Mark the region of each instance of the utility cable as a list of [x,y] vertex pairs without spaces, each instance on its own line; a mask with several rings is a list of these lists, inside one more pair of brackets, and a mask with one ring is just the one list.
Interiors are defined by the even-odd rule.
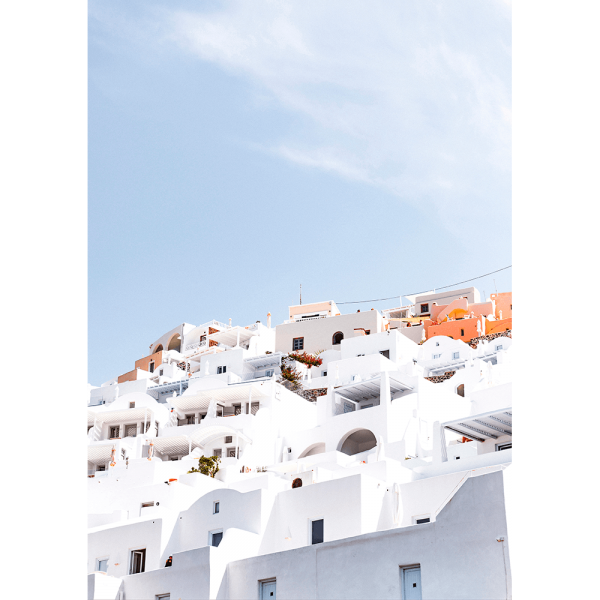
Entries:
[[[426,294],[431,290],[426,290],[420,292],[408,294],[396,295],[392,297],[368,300],[356,301],[336,302],[336,305],[362,303],[383,301],[398,298],[411,296],[415,296],[421,294]],[[512,267],[512,265],[493,271],[489,273],[466,280],[437,288],[432,289],[439,290],[444,289],[483,278],[498,272],[508,269]]]

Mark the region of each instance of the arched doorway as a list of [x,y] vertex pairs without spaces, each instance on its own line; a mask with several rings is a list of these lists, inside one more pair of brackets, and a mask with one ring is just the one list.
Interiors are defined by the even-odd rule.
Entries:
[[181,337],[180,335],[176,333],[171,338],[168,345],[168,350],[174,350],[179,352],[180,351],[181,343]]
[[348,455],[352,455],[372,449],[378,444],[375,436],[369,429],[356,429],[343,437],[338,445],[338,451]]
[[332,340],[332,345],[339,345],[344,338],[344,334],[341,332],[337,332],[333,335]]
[[162,344],[160,344],[154,348],[153,352],[152,352],[153,354],[158,352],[163,351],[163,347]]
[[324,453],[326,448],[325,443],[316,443],[311,445],[302,452],[299,456],[299,458],[303,458],[309,456]]
[[464,384],[460,384],[456,389],[456,393],[460,396],[464,397]]

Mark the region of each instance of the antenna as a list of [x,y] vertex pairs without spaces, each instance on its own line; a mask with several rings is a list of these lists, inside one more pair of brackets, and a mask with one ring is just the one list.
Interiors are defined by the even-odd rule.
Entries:
[[300,305],[302,305],[302,284],[300,284]]

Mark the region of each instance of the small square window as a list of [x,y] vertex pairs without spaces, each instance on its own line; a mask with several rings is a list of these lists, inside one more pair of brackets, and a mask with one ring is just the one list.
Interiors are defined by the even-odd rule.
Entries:
[[222,449],[220,448],[218,448],[213,450],[213,456],[220,458],[222,457]]
[[420,312],[423,313],[427,313],[429,312],[429,308],[428,304],[421,304],[420,308]]
[[218,366],[217,369],[217,374],[221,374],[226,373],[226,366]]
[[132,409],[130,408],[135,408],[135,401],[129,403],[129,408]]
[[274,374],[274,370],[267,370],[265,374],[266,377],[272,377]]
[[119,438],[120,428],[119,426],[114,426],[116,427],[110,427],[110,432],[109,437],[112,438]]
[[232,436],[226,436],[225,439],[225,443],[228,444],[232,443]]
[[105,559],[98,559],[97,562],[97,566],[96,570],[99,571],[106,573],[107,572],[108,564],[108,558],[103,558]]
[[220,511],[220,503],[219,501],[215,501],[213,504],[213,514],[218,514]]
[[227,457],[234,458],[236,458],[236,448],[228,448],[227,451]]
[[460,353],[458,352],[453,352],[452,357],[454,359],[459,359],[460,357]]
[[441,354],[434,354],[432,358],[433,358],[433,360],[439,359],[441,356]]
[[295,351],[304,349],[304,338],[302,337],[300,338],[294,338],[293,341],[293,348],[291,348]]
[[323,371],[322,374],[322,376],[327,376],[327,371]]
[[495,348],[496,351],[499,351],[503,349],[503,345],[501,343],[500,345],[496,345]]

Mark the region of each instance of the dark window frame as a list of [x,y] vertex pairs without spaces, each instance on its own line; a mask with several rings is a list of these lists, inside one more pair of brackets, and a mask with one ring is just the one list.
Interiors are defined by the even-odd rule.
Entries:
[[300,337],[298,338],[293,338],[292,349],[294,351],[300,350],[304,350],[304,337]]

